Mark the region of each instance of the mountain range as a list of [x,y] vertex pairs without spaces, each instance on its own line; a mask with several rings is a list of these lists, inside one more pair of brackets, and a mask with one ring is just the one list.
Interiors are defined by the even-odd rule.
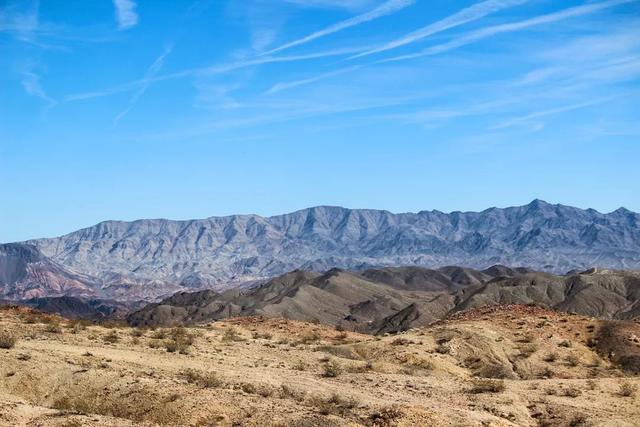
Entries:
[[67,295],[124,300],[156,300],[179,291],[206,289],[220,290],[262,283],[271,278],[296,269],[319,272],[335,268],[357,271],[386,266],[420,266],[432,268],[456,264],[481,270],[495,264],[529,267],[536,270],[561,273],[571,270],[581,271],[593,266],[620,269],[640,268],[640,215],[622,208],[608,214],[535,200],[528,205],[505,208],[492,208],[479,212],[451,212],[428,211],[395,214],[388,211],[321,206],[276,216],[240,215],[181,221],[157,219],[131,221],[108,221],[55,238],[36,239],[25,242],[0,245],[0,297],[12,299]]

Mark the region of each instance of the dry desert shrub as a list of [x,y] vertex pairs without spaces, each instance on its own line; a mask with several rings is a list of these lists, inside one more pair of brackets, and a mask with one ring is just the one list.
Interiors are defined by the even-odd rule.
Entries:
[[279,392],[279,396],[284,399],[291,399],[300,402],[304,401],[306,396],[306,392],[302,390],[297,389],[285,384],[282,384]]
[[313,395],[308,398],[306,403],[309,406],[315,407],[322,415],[344,415],[359,405],[358,401],[352,397],[344,397],[336,393],[327,398],[317,395]]
[[193,369],[188,369],[180,373],[181,377],[185,379],[189,384],[194,384],[199,386],[203,388],[215,388],[219,387],[223,385],[223,381],[219,378],[215,372],[211,371],[207,371],[205,372]]
[[119,342],[120,339],[116,331],[114,330],[112,330],[102,338],[104,342],[113,344]]
[[368,416],[365,422],[366,425],[374,427],[386,427],[395,426],[399,417],[400,419],[403,415],[402,411],[398,407],[392,406],[375,411]]
[[484,393],[497,393],[502,392],[506,389],[504,382],[505,381],[493,379],[475,379],[467,392],[475,394]]
[[256,384],[243,382],[237,385],[242,391],[248,394],[254,394],[259,395],[266,398],[272,396],[276,390],[271,386],[267,384]]
[[525,359],[528,358],[536,352],[538,348],[536,344],[532,343],[526,343],[528,344],[523,344],[518,347],[519,352],[517,356]]
[[271,333],[265,332],[262,333],[255,331],[252,334],[252,338],[255,339],[263,339],[270,340],[274,337],[273,336]]
[[162,329],[158,329],[151,334],[150,338],[155,339],[161,340],[166,338],[167,335],[166,330]]
[[324,364],[323,369],[321,376],[327,378],[334,378],[339,376],[342,372],[342,367],[336,360],[330,359]]
[[404,346],[412,343],[412,341],[402,337],[397,337],[399,338],[395,338],[391,343],[392,346]]
[[628,381],[625,381],[620,384],[618,392],[619,397],[620,396],[627,397],[631,397],[635,396],[638,387]]
[[44,329],[45,332],[49,333],[60,334],[63,332],[61,327],[60,327],[59,323],[55,322],[52,322],[47,324],[47,325]]
[[242,339],[239,334],[237,330],[233,327],[226,327],[224,331],[222,338],[221,338],[223,342],[229,342],[242,341]]
[[14,347],[17,341],[17,337],[13,334],[7,331],[0,331],[0,349],[10,349]]
[[574,353],[571,353],[564,358],[564,360],[568,366],[572,367],[576,367],[580,364],[580,360],[579,356]]
[[567,397],[570,397],[575,398],[581,395],[582,391],[575,386],[571,386],[563,390],[563,395]]
[[307,331],[300,337],[299,342],[301,344],[308,344],[316,342],[321,340],[321,335],[316,331]]
[[195,341],[194,335],[189,332],[186,328],[182,327],[172,328],[168,335],[169,337],[164,344],[166,351],[172,353],[177,352],[181,354],[187,354],[190,348]]
[[293,370],[302,371],[306,371],[308,367],[306,363],[306,362],[301,359],[295,362],[292,367]]

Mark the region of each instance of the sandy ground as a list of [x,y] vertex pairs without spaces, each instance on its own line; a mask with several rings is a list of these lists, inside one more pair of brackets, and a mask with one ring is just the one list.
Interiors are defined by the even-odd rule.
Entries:
[[[598,320],[523,307],[474,311],[428,327],[382,338],[339,331],[321,325],[277,319],[248,318],[236,319],[185,329],[139,329],[85,325],[20,309],[0,310],[0,346],[3,334],[17,337],[14,347],[0,350],[0,426],[115,426],[142,425],[251,426],[640,426],[640,379],[622,371],[596,352],[592,341],[599,328]],[[632,332],[627,345],[638,346],[634,333],[640,334],[638,324],[626,324]]]

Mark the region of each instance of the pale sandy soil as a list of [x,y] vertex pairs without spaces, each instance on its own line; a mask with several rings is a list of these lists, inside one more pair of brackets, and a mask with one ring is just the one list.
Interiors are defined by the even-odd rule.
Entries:
[[[166,344],[172,340],[172,330],[137,330],[123,327],[81,326],[53,317],[32,316],[27,310],[0,310],[0,332],[14,334],[18,339],[13,349],[0,349],[0,426],[118,426],[137,425],[256,426],[640,426],[640,390],[622,397],[621,385],[640,387],[640,378],[627,375],[587,345],[600,324],[597,320],[531,309],[508,309],[475,313],[400,335],[381,337],[339,332],[329,327],[294,321],[250,318],[234,319],[176,332],[178,342],[193,340],[193,344],[184,346],[185,354],[167,352]],[[507,379],[480,384],[477,375],[501,376]],[[633,333],[634,324],[627,345],[637,345]],[[322,376],[334,366],[336,377]],[[478,385],[486,385],[495,390],[478,390]],[[59,332],[52,325],[59,322]]]

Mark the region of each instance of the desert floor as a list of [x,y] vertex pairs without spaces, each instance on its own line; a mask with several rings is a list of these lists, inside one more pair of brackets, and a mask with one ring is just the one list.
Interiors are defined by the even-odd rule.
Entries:
[[[339,331],[327,326],[283,319],[239,318],[189,328],[137,329],[114,325],[92,325],[16,308],[0,310],[0,348],[0,369],[0,426],[115,426],[142,425],[249,426],[640,426],[640,379],[612,364],[615,354],[603,355],[596,342],[602,321],[525,306],[475,310],[428,327],[382,337]],[[632,348],[639,348],[640,325],[628,322],[623,329],[622,342]]]

